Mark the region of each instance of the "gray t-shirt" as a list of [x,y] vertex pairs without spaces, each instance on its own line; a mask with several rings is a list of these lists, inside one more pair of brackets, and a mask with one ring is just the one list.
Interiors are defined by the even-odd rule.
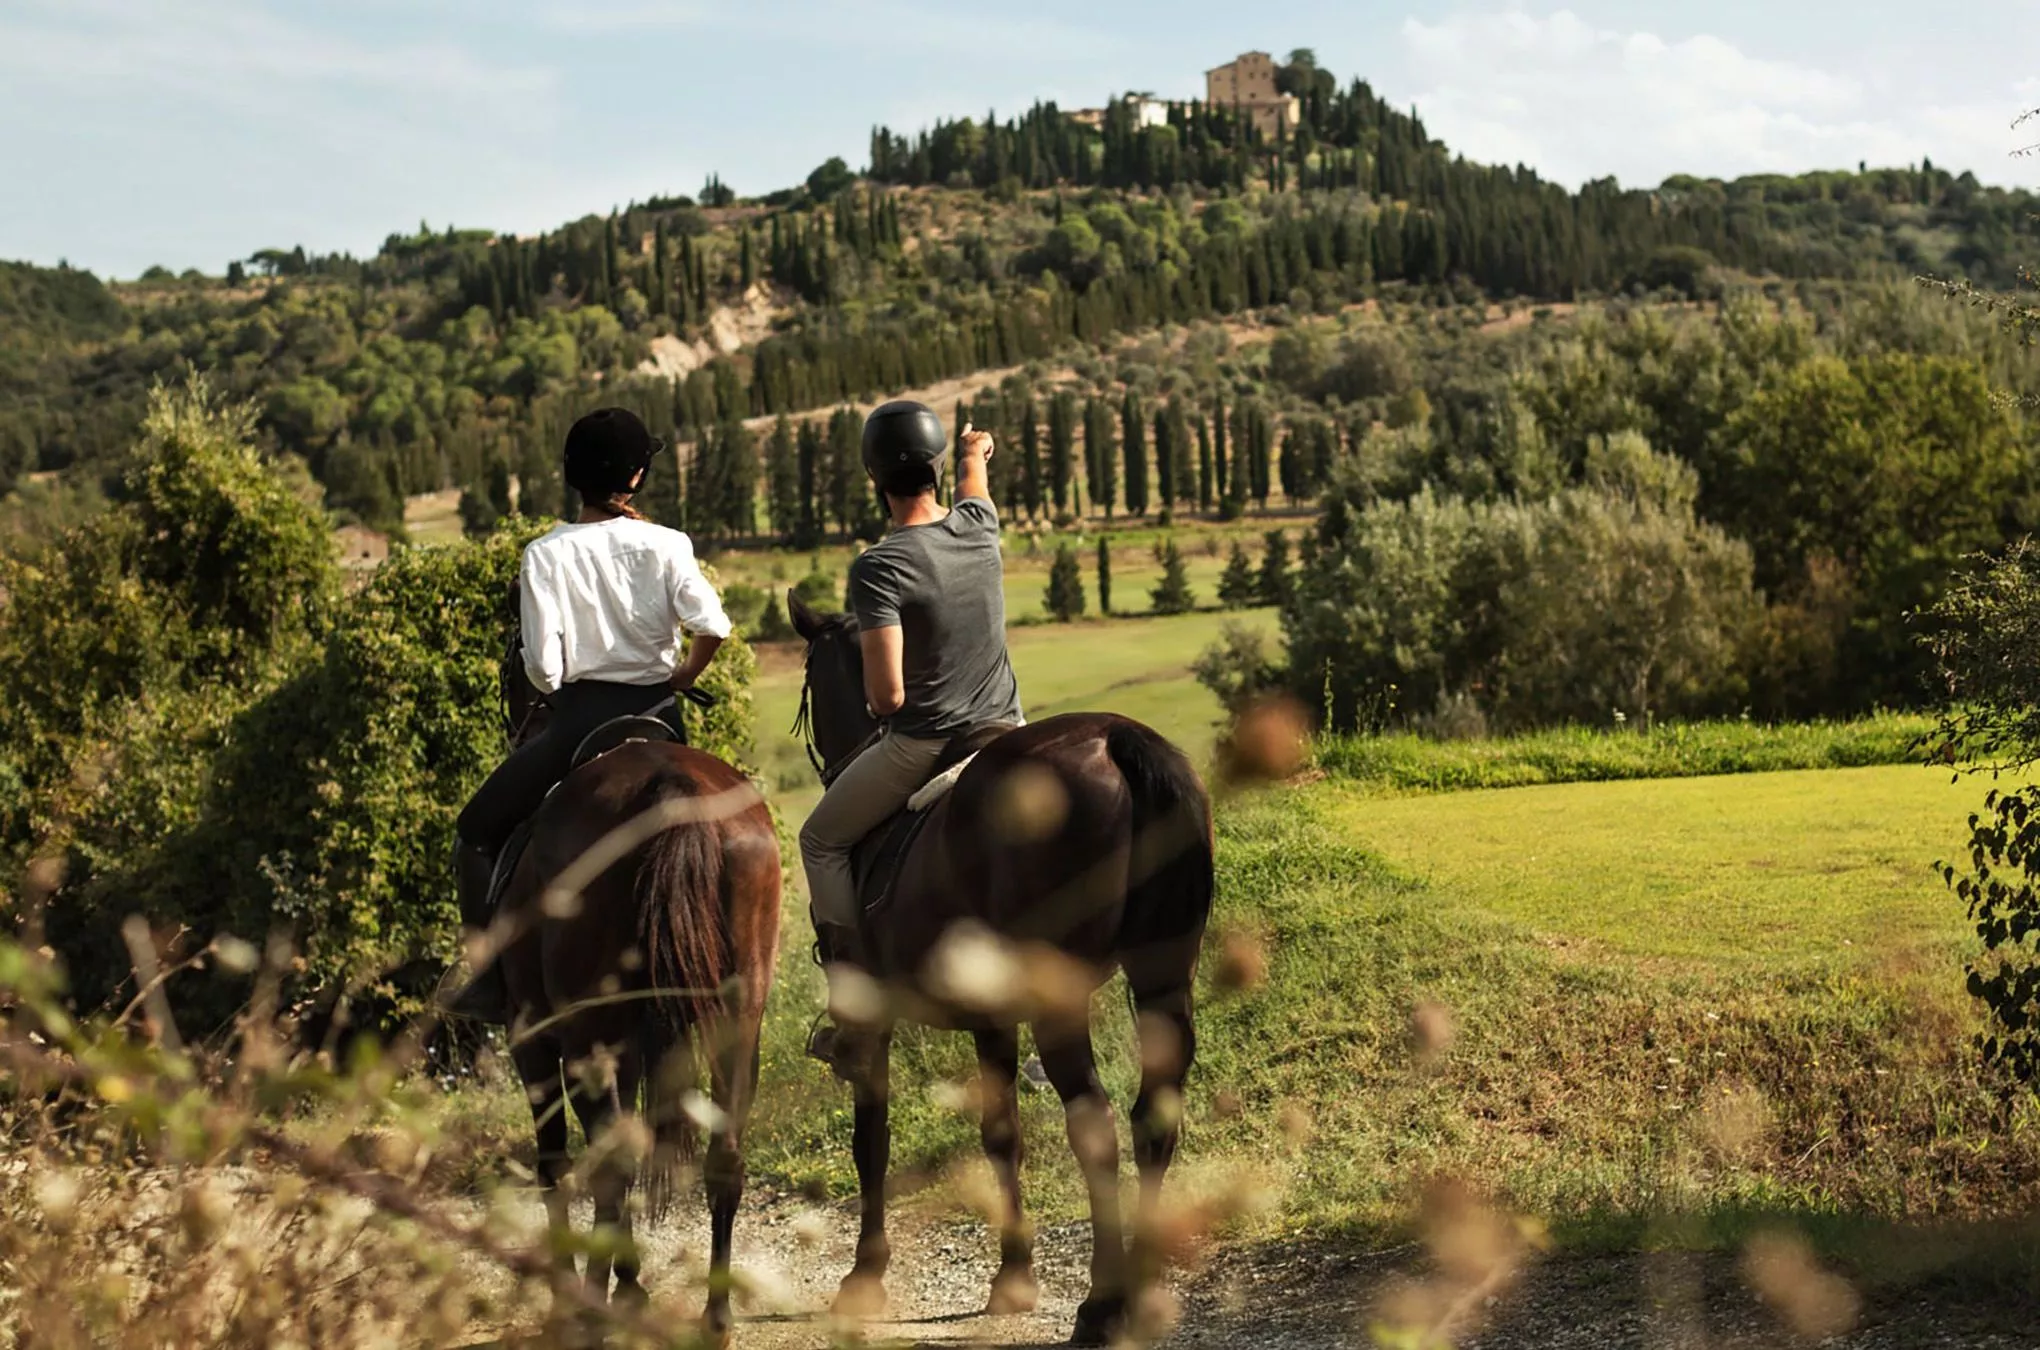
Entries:
[[938,522],[895,529],[850,564],[849,604],[861,630],[902,627],[905,704],[887,722],[892,733],[923,739],[943,739],[980,724],[1020,720],[1021,707],[1006,645],[998,519],[992,503],[982,498],[965,498]]

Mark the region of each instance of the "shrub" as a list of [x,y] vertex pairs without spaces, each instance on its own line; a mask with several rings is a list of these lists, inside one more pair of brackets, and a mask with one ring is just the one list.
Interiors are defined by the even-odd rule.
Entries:
[[1427,489],[1402,502],[1377,500],[1363,466],[1344,465],[1327,497],[1327,510],[1282,616],[1290,654],[1292,691],[1342,731],[1364,726],[1401,708],[1425,714],[1467,695],[1508,727],[1606,719],[1613,712],[1643,718],[1700,712],[1729,700],[1739,688],[1739,663],[1756,610],[1747,548],[1694,517],[1695,476],[1634,437],[1597,441],[1586,466],[1586,484],[1536,502],[1487,502],[1435,496]]
[[[2021,772],[2040,762],[2040,547],[2024,539],[2003,558],[1957,579],[1934,612],[1941,626],[1928,642],[1952,705],[1929,742],[1934,759],[1951,764],[1979,764],[1995,772]],[[2029,783],[1988,792],[1981,812],[1971,815],[1968,858],[1938,865],[1945,881],[1966,904],[1985,951],[1968,966],[1968,988],[1988,1009],[1994,1027],[1981,1044],[1986,1059],[2004,1066],[2030,1085],[2040,1086],[2040,785]]]
[[[197,386],[156,396],[124,498],[31,560],[0,563],[9,602],[0,612],[0,671],[13,703],[0,728],[0,823],[10,884],[33,858],[63,857],[69,867],[44,909],[47,935],[86,1005],[104,999],[128,977],[128,954],[108,938],[129,914],[144,914],[168,948],[201,946],[221,932],[257,939],[282,928],[303,953],[298,978],[313,984],[354,980],[413,957],[448,958],[456,925],[448,870],[454,813],[503,751],[496,676],[509,626],[508,589],[529,524],[442,549],[398,551],[360,591],[342,601],[328,525],[249,444],[247,417]],[[695,743],[742,764],[749,752],[751,652],[738,639],[726,645],[704,685],[725,700],[713,713],[690,713]],[[222,985],[183,980],[178,987],[203,1012],[222,1015],[240,995]]]
[[1174,537],[1170,535],[1156,550],[1156,556],[1163,569],[1163,575],[1150,590],[1151,606],[1154,613],[1164,615],[1187,613],[1194,608],[1195,596],[1188,582],[1187,570]]
[[1256,579],[1257,601],[1264,605],[1279,606],[1287,602],[1291,589],[1290,554],[1288,537],[1282,530],[1271,530],[1265,535],[1263,560]]
[[1266,633],[1260,628],[1228,619],[1221,626],[1219,641],[1203,650],[1191,668],[1199,682],[1216,696],[1229,715],[1237,717],[1260,698],[1280,687],[1285,671],[1269,653]]
[[1259,597],[1256,574],[1241,544],[1236,539],[1232,545],[1229,560],[1218,585],[1218,599],[1223,606],[1231,609],[1251,607]]
[[[213,766],[197,821],[120,877],[118,893],[153,917],[174,917],[204,941],[220,930],[257,938],[278,924],[291,929],[312,986],[353,981],[415,959],[446,960],[453,954],[457,925],[450,868],[454,819],[467,797],[505,753],[496,679],[512,617],[506,597],[529,528],[453,547],[401,551],[354,598],[317,663],[239,716]],[[707,713],[686,705],[692,743],[742,766],[750,754],[750,684],[756,661],[741,637],[731,637],[701,684],[721,702]]]
[[1062,543],[1052,563],[1043,602],[1045,610],[1059,622],[1068,622],[1084,613],[1085,602],[1080,565],[1074,550],[1070,544]]

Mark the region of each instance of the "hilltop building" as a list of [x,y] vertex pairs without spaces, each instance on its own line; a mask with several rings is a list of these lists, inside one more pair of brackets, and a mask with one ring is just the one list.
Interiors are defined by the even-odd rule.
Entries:
[[[1262,135],[1271,138],[1299,126],[1302,108],[1297,97],[1279,92],[1275,83],[1275,64],[1268,53],[1246,52],[1228,64],[1205,71],[1206,103],[1242,112]],[[1167,126],[1171,108],[1182,101],[1163,100],[1145,92],[1124,94],[1120,102],[1132,109],[1135,127]],[[1074,109],[1066,114],[1073,122],[1096,129],[1104,127],[1107,108]]]
[[[1134,125],[1140,128],[1164,126],[1168,124],[1171,102],[1159,99],[1145,93],[1130,93],[1121,97],[1120,102],[1132,109]],[[1067,114],[1072,121],[1096,129],[1103,127],[1107,112],[1105,108],[1075,110]]]
[[1301,105],[1295,96],[1278,92],[1275,81],[1275,64],[1268,53],[1255,51],[1242,54],[1232,62],[1206,71],[1206,102],[1212,105],[1232,107],[1245,114],[1260,133],[1270,138],[1300,125]]

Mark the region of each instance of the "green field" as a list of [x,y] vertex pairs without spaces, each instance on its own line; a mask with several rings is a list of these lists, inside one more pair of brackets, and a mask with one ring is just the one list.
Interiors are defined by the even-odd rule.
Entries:
[[1788,969],[1853,969],[1867,962],[1956,959],[1965,930],[1958,907],[1929,866],[1963,844],[1962,822],[1981,797],[1975,782],[1951,785],[1946,771],[1897,766],[1636,782],[1583,783],[1478,794],[1338,801],[1334,816],[1337,832],[1435,890],[1454,895],[1490,914],[1615,957],[1676,959],[1693,969],[1718,973]]
[[[1298,523],[1294,517],[1271,517],[1221,525],[1188,521],[1170,532],[1131,523],[1125,529],[1091,530],[1059,535],[1008,528],[1004,542],[1006,580],[1005,593],[1009,622],[1026,623],[1046,618],[1043,602],[1049,568],[1060,544],[1068,542],[1081,559],[1088,614],[1098,615],[1095,562],[1098,538],[1109,538],[1113,564],[1113,612],[1138,616],[1150,612],[1150,591],[1162,574],[1152,552],[1156,542],[1169,534],[1175,535],[1197,603],[1215,605],[1219,580],[1233,540],[1238,539],[1257,563],[1265,531],[1280,527],[1295,535]],[[855,551],[838,544],[806,555],[779,550],[727,550],[714,554],[712,563],[722,582],[785,588],[816,569],[840,582]]]
[[[1027,715],[1032,721],[1066,711],[1113,711],[1147,722],[1184,747],[1201,764],[1208,756],[1217,733],[1221,709],[1212,695],[1197,684],[1189,668],[1199,652],[1216,640],[1224,622],[1238,622],[1260,627],[1274,635],[1277,627],[1273,610],[1198,612],[1189,615],[1022,626],[1009,630],[1009,644]],[[798,643],[762,646],[755,695],[758,759],[785,812],[803,812],[815,779],[803,751],[790,734],[802,679]]]
[[[1227,801],[1221,809],[1219,921],[1264,946],[1270,977],[1260,990],[1204,1001],[1183,1184],[1252,1172],[1273,1204],[1241,1233],[1402,1229],[1421,1183],[1440,1174],[1467,1180],[1583,1243],[1728,1241],[1765,1222],[1794,1222],[1850,1257],[1868,1279],[1909,1280],[1936,1263],[1972,1259],[1960,1222],[2019,1212],[2040,1190],[2040,1117],[2028,1099],[2006,1122],[1968,1039],[1980,1023],[1962,988],[1961,957],[1972,945],[1962,913],[1928,868],[1956,847],[1981,788],[1914,766],[1579,785],[1388,799],[1333,780]],[[799,918],[788,920],[793,953],[776,998],[754,1163],[767,1173],[840,1190],[848,1186],[847,1100],[797,1054],[816,991]],[[900,1045],[897,1163],[906,1174],[932,1175],[977,1148],[975,1126],[930,1095],[937,1080],[971,1073],[966,1038],[909,1032]],[[1030,1194],[1050,1216],[1080,1212],[1052,1094],[1028,1097]],[[1100,997],[1104,1073],[1122,1104],[1134,1078],[1126,1016],[1116,997]],[[1448,1008],[1456,1036],[1432,1063],[1417,1055],[1411,1011],[1428,1000]],[[1905,1263],[1865,1236],[1894,1220],[1957,1222],[1933,1244],[1907,1243]]]

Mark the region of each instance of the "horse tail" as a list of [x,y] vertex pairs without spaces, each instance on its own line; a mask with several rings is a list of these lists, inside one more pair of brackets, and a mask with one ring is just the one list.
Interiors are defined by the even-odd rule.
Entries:
[[[652,1157],[641,1172],[646,1213],[655,1219],[663,1215],[674,1199],[678,1171],[696,1158],[697,1142],[683,1102],[713,1050],[709,1043],[722,1011],[722,985],[730,966],[723,831],[716,820],[682,822],[660,831],[645,844],[637,871],[638,950],[642,954],[651,1005],[639,1028],[637,1046],[641,1075],[640,1109],[652,1132]],[[702,784],[681,770],[666,767],[652,777],[639,803],[639,810],[654,809],[676,798],[702,798]]]
[[1211,912],[1215,887],[1215,865],[1210,798],[1186,755],[1156,732],[1134,721],[1116,720],[1107,733],[1107,749],[1131,795],[1134,842],[1130,861],[1128,890],[1117,946],[1122,955],[1200,938]]

